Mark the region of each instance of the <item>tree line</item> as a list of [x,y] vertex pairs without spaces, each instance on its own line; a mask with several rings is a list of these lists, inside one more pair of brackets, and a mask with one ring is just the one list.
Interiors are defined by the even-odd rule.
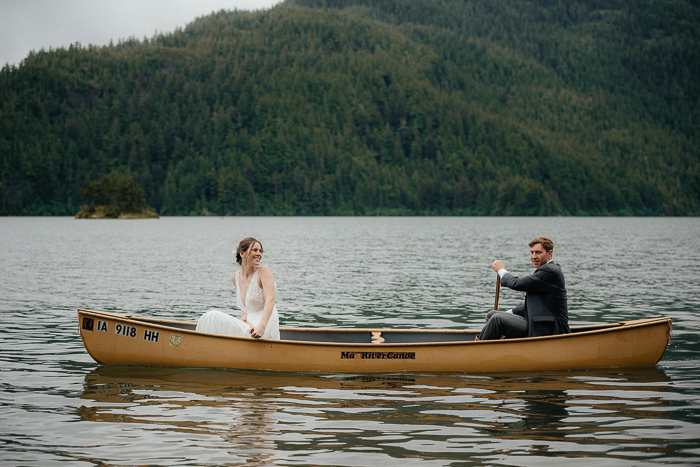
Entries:
[[509,215],[696,215],[700,212],[699,105],[698,9],[691,2],[507,1],[289,0],[268,10],[255,12],[220,12],[196,20],[185,28],[139,41],[134,39],[103,47],[74,45],[68,48],[31,53],[18,67],[4,66],[0,74],[0,215],[72,215],[79,209],[86,176],[93,181],[116,172],[132,178],[144,191],[146,203],[163,215],[370,215],[374,214]]

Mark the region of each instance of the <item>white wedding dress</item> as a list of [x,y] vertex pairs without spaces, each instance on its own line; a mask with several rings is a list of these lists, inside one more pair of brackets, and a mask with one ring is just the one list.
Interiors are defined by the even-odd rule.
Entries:
[[[247,323],[240,319],[218,310],[211,310],[202,315],[197,324],[196,331],[214,334],[227,335],[243,337],[250,337],[250,328],[258,325],[262,318],[265,302],[263,290],[258,283],[258,271],[255,272],[249,283],[246,295],[246,305],[242,301],[242,296],[239,286],[239,270],[234,275],[234,284],[236,292],[236,301],[239,308],[247,314]],[[279,324],[279,315],[275,305],[262,337],[264,339],[280,339]]]

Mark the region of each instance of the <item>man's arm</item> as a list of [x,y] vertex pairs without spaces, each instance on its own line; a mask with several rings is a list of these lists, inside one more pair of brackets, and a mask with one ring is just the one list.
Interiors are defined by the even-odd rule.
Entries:
[[514,290],[528,292],[543,292],[549,289],[550,280],[552,272],[545,266],[538,267],[532,275],[523,277],[518,277],[506,271],[501,278],[502,282],[500,283],[504,286]]

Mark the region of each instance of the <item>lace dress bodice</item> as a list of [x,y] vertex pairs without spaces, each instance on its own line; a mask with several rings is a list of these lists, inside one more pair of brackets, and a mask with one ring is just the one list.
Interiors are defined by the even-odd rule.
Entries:
[[236,271],[236,282],[235,280],[236,298],[237,306],[243,311],[249,314],[262,313],[265,305],[265,300],[263,290],[258,283],[258,268],[255,272],[248,285],[245,298],[247,303],[243,304],[242,295],[239,284],[240,284],[240,271]]

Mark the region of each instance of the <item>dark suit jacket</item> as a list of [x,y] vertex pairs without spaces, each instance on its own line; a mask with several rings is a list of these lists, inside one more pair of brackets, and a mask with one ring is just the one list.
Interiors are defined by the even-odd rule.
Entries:
[[525,304],[513,308],[513,313],[525,317],[528,321],[528,337],[534,337],[569,333],[567,299],[564,277],[559,264],[551,262],[537,268],[532,275],[521,278],[509,273],[504,275],[501,281],[502,285],[511,289],[526,292]]

